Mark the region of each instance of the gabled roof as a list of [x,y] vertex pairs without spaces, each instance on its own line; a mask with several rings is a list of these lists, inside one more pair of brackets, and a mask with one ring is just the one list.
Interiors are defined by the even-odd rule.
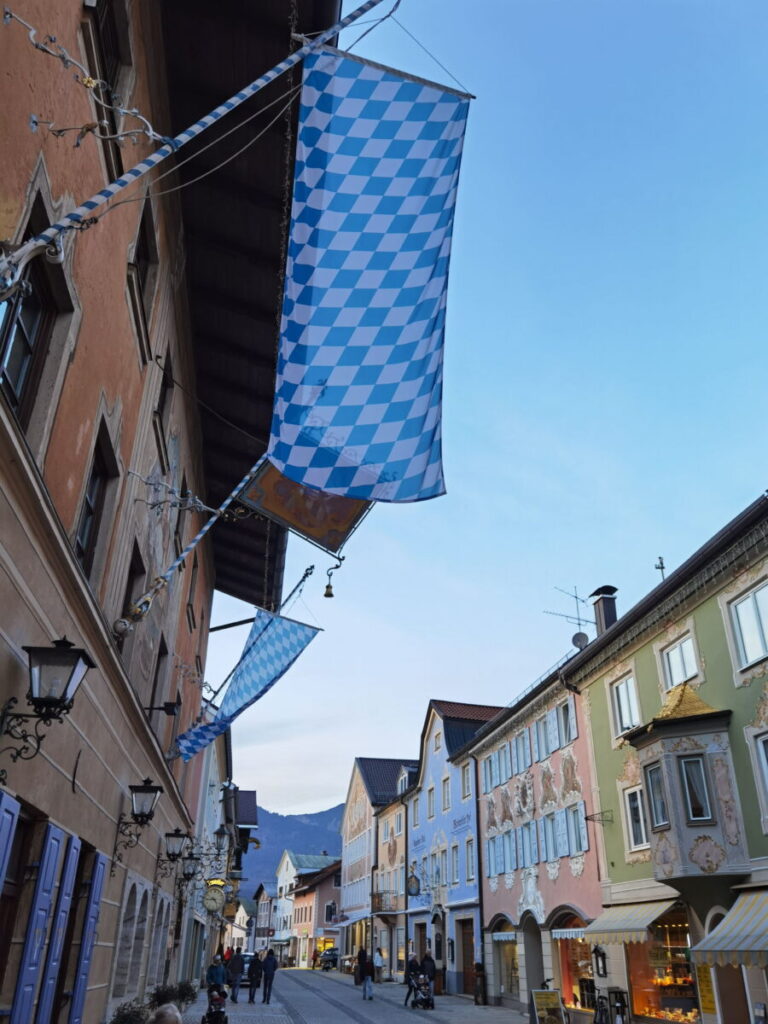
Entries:
[[397,793],[397,782],[401,769],[405,766],[409,769],[418,769],[418,761],[413,759],[390,759],[357,757],[356,762],[358,767],[372,806],[379,806],[389,803]]
[[329,877],[341,870],[342,860],[338,858],[334,862],[322,870],[306,877],[302,877],[302,882],[294,890],[296,893],[307,892],[319,885]]
[[433,699],[429,703],[429,707],[435,709],[442,718],[453,718],[466,721],[487,722],[503,709],[498,706],[494,706],[456,702]]
[[262,895],[270,899],[274,899],[277,892],[277,885],[273,882],[266,883],[260,883],[254,893],[253,899],[258,902],[261,899]]
[[318,854],[297,854],[292,851],[288,850],[286,852],[298,874],[314,873],[336,862],[338,858],[333,856]]

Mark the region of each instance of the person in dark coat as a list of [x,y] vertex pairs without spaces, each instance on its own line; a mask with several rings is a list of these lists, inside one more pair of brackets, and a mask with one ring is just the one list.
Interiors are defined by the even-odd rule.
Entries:
[[425,974],[429,981],[431,998],[435,998],[434,997],[436,970],[436,964],[428,948],[421,962],[421,972]]
[[374,962],[367,956],[362,966],[363,999],[373,1000],[373,981],[375,974]]
[[237,1003],[241,981],[245,968],[245,964],[241,948],[242,947],[238,947],[231,957],[227,965],[229,980],[231,987],[231,998],[232,1002]]
[[415,955],[411,953],[406,969],[406,976],[407,990],[404,1005],[407,1006],[416,988],[416,979],[420,971],[420,965]]
[[249,998],[249,1003],[254,1004],[256,991],[260,987],[263,970],[262,962],[258,955],[254,954],[248,968]]
[[262,1003],[269,1004],[271,995],[273,982],[275,973],[278,967],[277,961],[271,948],[269,948],[262,965],[263,978],[264,986]]

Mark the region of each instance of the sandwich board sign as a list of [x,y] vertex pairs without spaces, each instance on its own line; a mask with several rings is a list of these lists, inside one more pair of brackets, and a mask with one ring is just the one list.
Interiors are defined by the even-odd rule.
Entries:
[[566,1020],[559,990],[531,990],[531,997],[532,1010],[531,1021],[537,1024],[565,1024]]

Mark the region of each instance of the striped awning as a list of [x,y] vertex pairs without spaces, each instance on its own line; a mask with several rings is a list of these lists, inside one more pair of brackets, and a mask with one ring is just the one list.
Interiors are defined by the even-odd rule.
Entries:
[[691,949],[693,960],[698,963],[768,968],[768,889],[741,892],[731,910],[709,935]]
[[584,937],[589,941],[597,944],[643,942],[648,939],[647,929],[655,920],[667,911],[676,903],[675,899],[609,907],[584,929]]
[[583,940],[585,937],[585,928],[581,927],[573,927],[571,928],[559,928],[551,929],[550,934],[552,939],[560,940],[573,939]]

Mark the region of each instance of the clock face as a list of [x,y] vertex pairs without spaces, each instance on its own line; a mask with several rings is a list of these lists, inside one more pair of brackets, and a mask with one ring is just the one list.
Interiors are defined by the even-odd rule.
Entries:
[[215,888],[209,888],[203,896],[203,903],[206,909],[212,912],[220,911],[224,905],[225,901],[225,896],[222,890]]

